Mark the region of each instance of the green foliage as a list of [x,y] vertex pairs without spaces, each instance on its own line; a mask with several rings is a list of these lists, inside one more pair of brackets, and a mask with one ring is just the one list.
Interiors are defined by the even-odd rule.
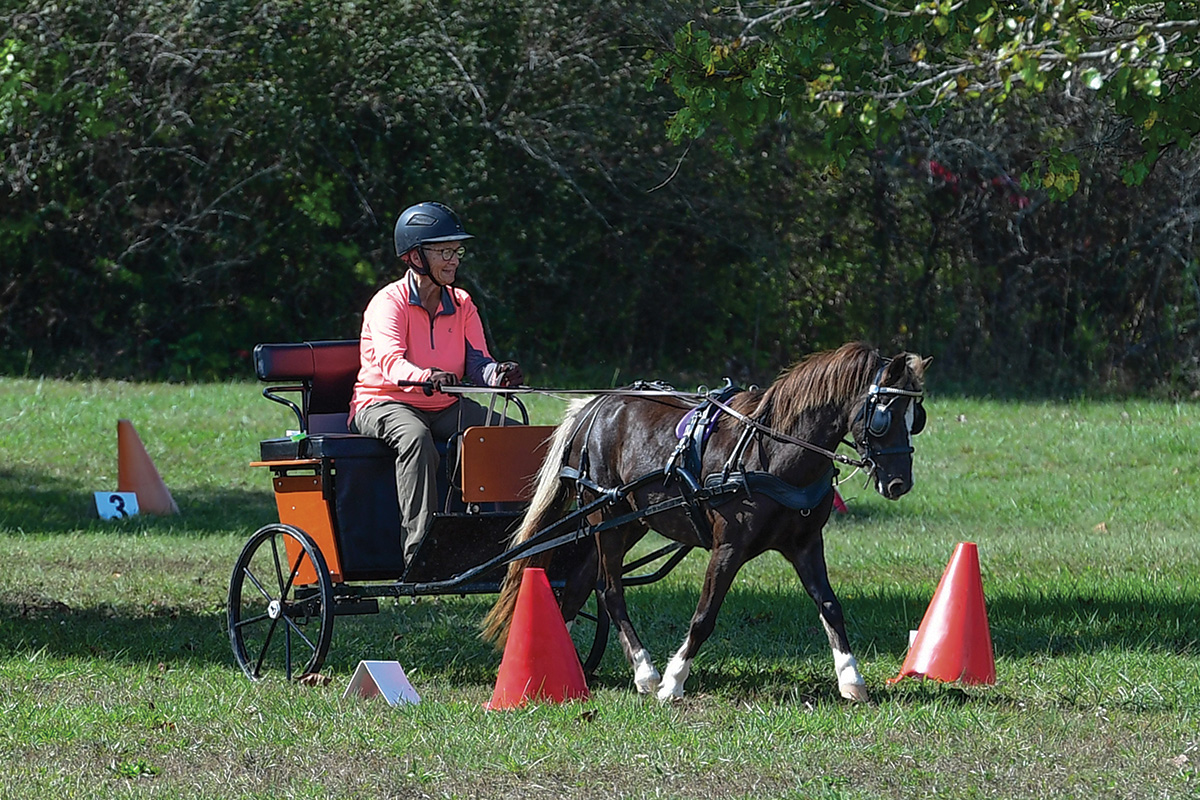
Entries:
[[[718,135],[744,145],[766,121],[784,113],[796,126],[829,127],[824,147],[809,154],[814,164],[836,162],[878,140],[892,138],[906,117],[938,119],[948,106],[970,101],[1001,105],[1012,98],[1057,91],[1100,95],[1120,114],[1143,128],[1143,158],[1149,165],[1165,145],[1187,146],[1200,128],[1200,119],[1194,112],[1200,90],[1192,79],[1200,36],[1200,21],[1193,3],[1115,5],[1064,0],[1045,2],[996,0],[854,3],[827,1],[807,3],[777,2],[772,9],[719,11],[709,20],[712,31],[690,23],[677,31],[672,47],[657,54],[654,74],[670,86],[683,104],[667,128],[676,141],[698,137],[718,123],[724,127]],[[1126,174],[1133,181],[1141,174],[1135,170]],[[1054,191],[1068,191],[1060,182]]]
[[[1151,386],[1175,392],[1199,387],[1194,245],[1187,224],[1197,205],[1189,128],[1185,7],[1167,3],[1147,21],[1123,21],[1116,61],[1093,57],[1096,17],[1063,5],[1058,29],[1020,3],[926,3],[917,15],[877,4],[811,4],[818,16],[778,14],[777,25],[696,13],[691,3],[473,0],[461,3],[180,1],[8,0],[0,4],[0,252],[0,371],[194,379],[247,374],[249,352],[258,341],[355,336],[369,296],[397,273],[390,240],[395,213],[412,202],[437,198],[455,207],[476,237],[459,279],[479,301],[495,354],[522,360],[532,381],[563,374],[606,385],[640,378],[761,383],[805,352],[862,337],[890,351],[911,347],[936,356],[945,380],[1010,383],[988,366],[1002,362],[1023,376],[1026,390]],[[1072,78],[1023,43],[1058,36]],[[1169,39],[1165,55],[1125,34],[1147,24]],[[931,76],[959,68],[950,87]]]
[[[245,369],[244,353],[257,341],[356,335],[358,314],[379,283],[396,277],[388,235],[396,212],[413,201],[437,198],[454,206],[480,238],[462,281],[479,295],[498,351],[558,367],[594,360],[679,365],[721,354],[727,345],[722,308],[671,307],[664,316],[659,273],[637,271],[670,262],[682,263],[702,250],[690,236],[741,224],[733,214],[696,214],[694,192],[717,175],[644,201],[645,190],[668,174],[676,155],[665,151],[653,118],[664,110],[652,97],[639,117],[624,113],[646,67],[627,47],[645,36],[645,24],[613,4],[464,2],[448,13],[422,3],[135,3],[111,20],[98,0],[72,0],[5,15],[11,28],[0,104],[15,142],[4,168],[5,213],[0,238],[18,271],[0,299],[7,370],[23,369],[28,351],[57,371],[121,375],[212,376]],[[723,289],[737,271],[727,246],[698,262],[714,288]],[[632,297],[601,317],[578,314],[579,290]],[[638,321],[655,315],[664,323],[650,342],[641,339]],[[53,54],[43,39],[80,43]],[[569,345],[582,340],[600,351],[583,355]],[[679,353],[677,341],[696,341]]]
[[1052,200],[1066,200],[1075,194],[1080,182],[1079,158],[1058,148],[1052,148],[1042,159],[1034,163],[1031,169],[1021,176],[1021,186],[1027,190],[1044,190]]

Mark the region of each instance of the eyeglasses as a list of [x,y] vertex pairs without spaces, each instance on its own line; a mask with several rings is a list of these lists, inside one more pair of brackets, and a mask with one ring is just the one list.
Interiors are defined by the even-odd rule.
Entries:
[[439,255],[443,261],[449,261],[456,256],[461,259],[465,254],[466,250],[464,246],[437,248],[426,246],[422,248],[428,253]]

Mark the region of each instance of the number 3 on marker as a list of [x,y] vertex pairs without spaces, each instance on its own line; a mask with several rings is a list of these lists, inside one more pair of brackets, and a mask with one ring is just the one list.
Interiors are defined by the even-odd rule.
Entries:
[[126,510],[125,500],[120,494],[111,494],[108,501],[114,506],[115,510],[114,516],[124,518],[129,516]]

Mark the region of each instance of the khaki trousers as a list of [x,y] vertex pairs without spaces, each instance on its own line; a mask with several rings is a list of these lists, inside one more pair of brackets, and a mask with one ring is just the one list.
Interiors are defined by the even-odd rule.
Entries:
[[[457,433],[471,426],[488,424],[488,409],[465,397],[442,411],[423,411],[398,401],[381,401],[369,404],[357,412],[350,426],[352,432],[373,436],[383,440],[396,451],[395,474],[405,563],[410,564],[418,546],[428,530],[438,506],[436,475],[441,461],[434,442],[450,440]],[[493,412],[491,424],[499,424],[499,413]],[[503,424],[520,424],[510,419]]]

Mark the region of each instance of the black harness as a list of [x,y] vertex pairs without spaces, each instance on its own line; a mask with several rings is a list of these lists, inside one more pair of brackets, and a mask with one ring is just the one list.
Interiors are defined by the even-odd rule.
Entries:
[[[677,445],[664,468],[664,475],[669,479],[681,469],[694,475],[701,471],[704,448],[722,410],[719,404],[727,404],[733,396],[745,390],[730,383],[727,378],[725,386],[707,393],[696,408],[689,412],[686,418],[686,426],[680,434]],[[739,441],[740,446],[735,449],[730,459],[739,459],[745,444]]]
[[[726,381],[726,385],[703,395],[698,406],[689,414],[684,431],[661,473],[651,473],[623,487],[613,489],[599,486],[588,475],[589,462],[585,436],[578,469],[564,462],[560,469],[560,476],[576,482],[579,507],[585,506],[581,493],[584,488],[615,504],[641,485],[661,478],[666,485],[677,484],[681,497],[607,521],[596,530],[609,528],[681,506],[692,524],[701,546],[711,550],[713,538],[711,525],[702,507],[705,502],[716,508],[739,496],[749,499],[755,494],[763,494],[783,506],[806,515],[822,503],[832,489],[838,470],[832,466],[821,478],[804,487],[797,487],[770,473],[745,470],[742,455],[757,431],[754,426],[744,425],[741,435],[721,470],[699,479],[708,436],[731,398],[744,390]],[[653,389],[671,389],[654,383]]]

